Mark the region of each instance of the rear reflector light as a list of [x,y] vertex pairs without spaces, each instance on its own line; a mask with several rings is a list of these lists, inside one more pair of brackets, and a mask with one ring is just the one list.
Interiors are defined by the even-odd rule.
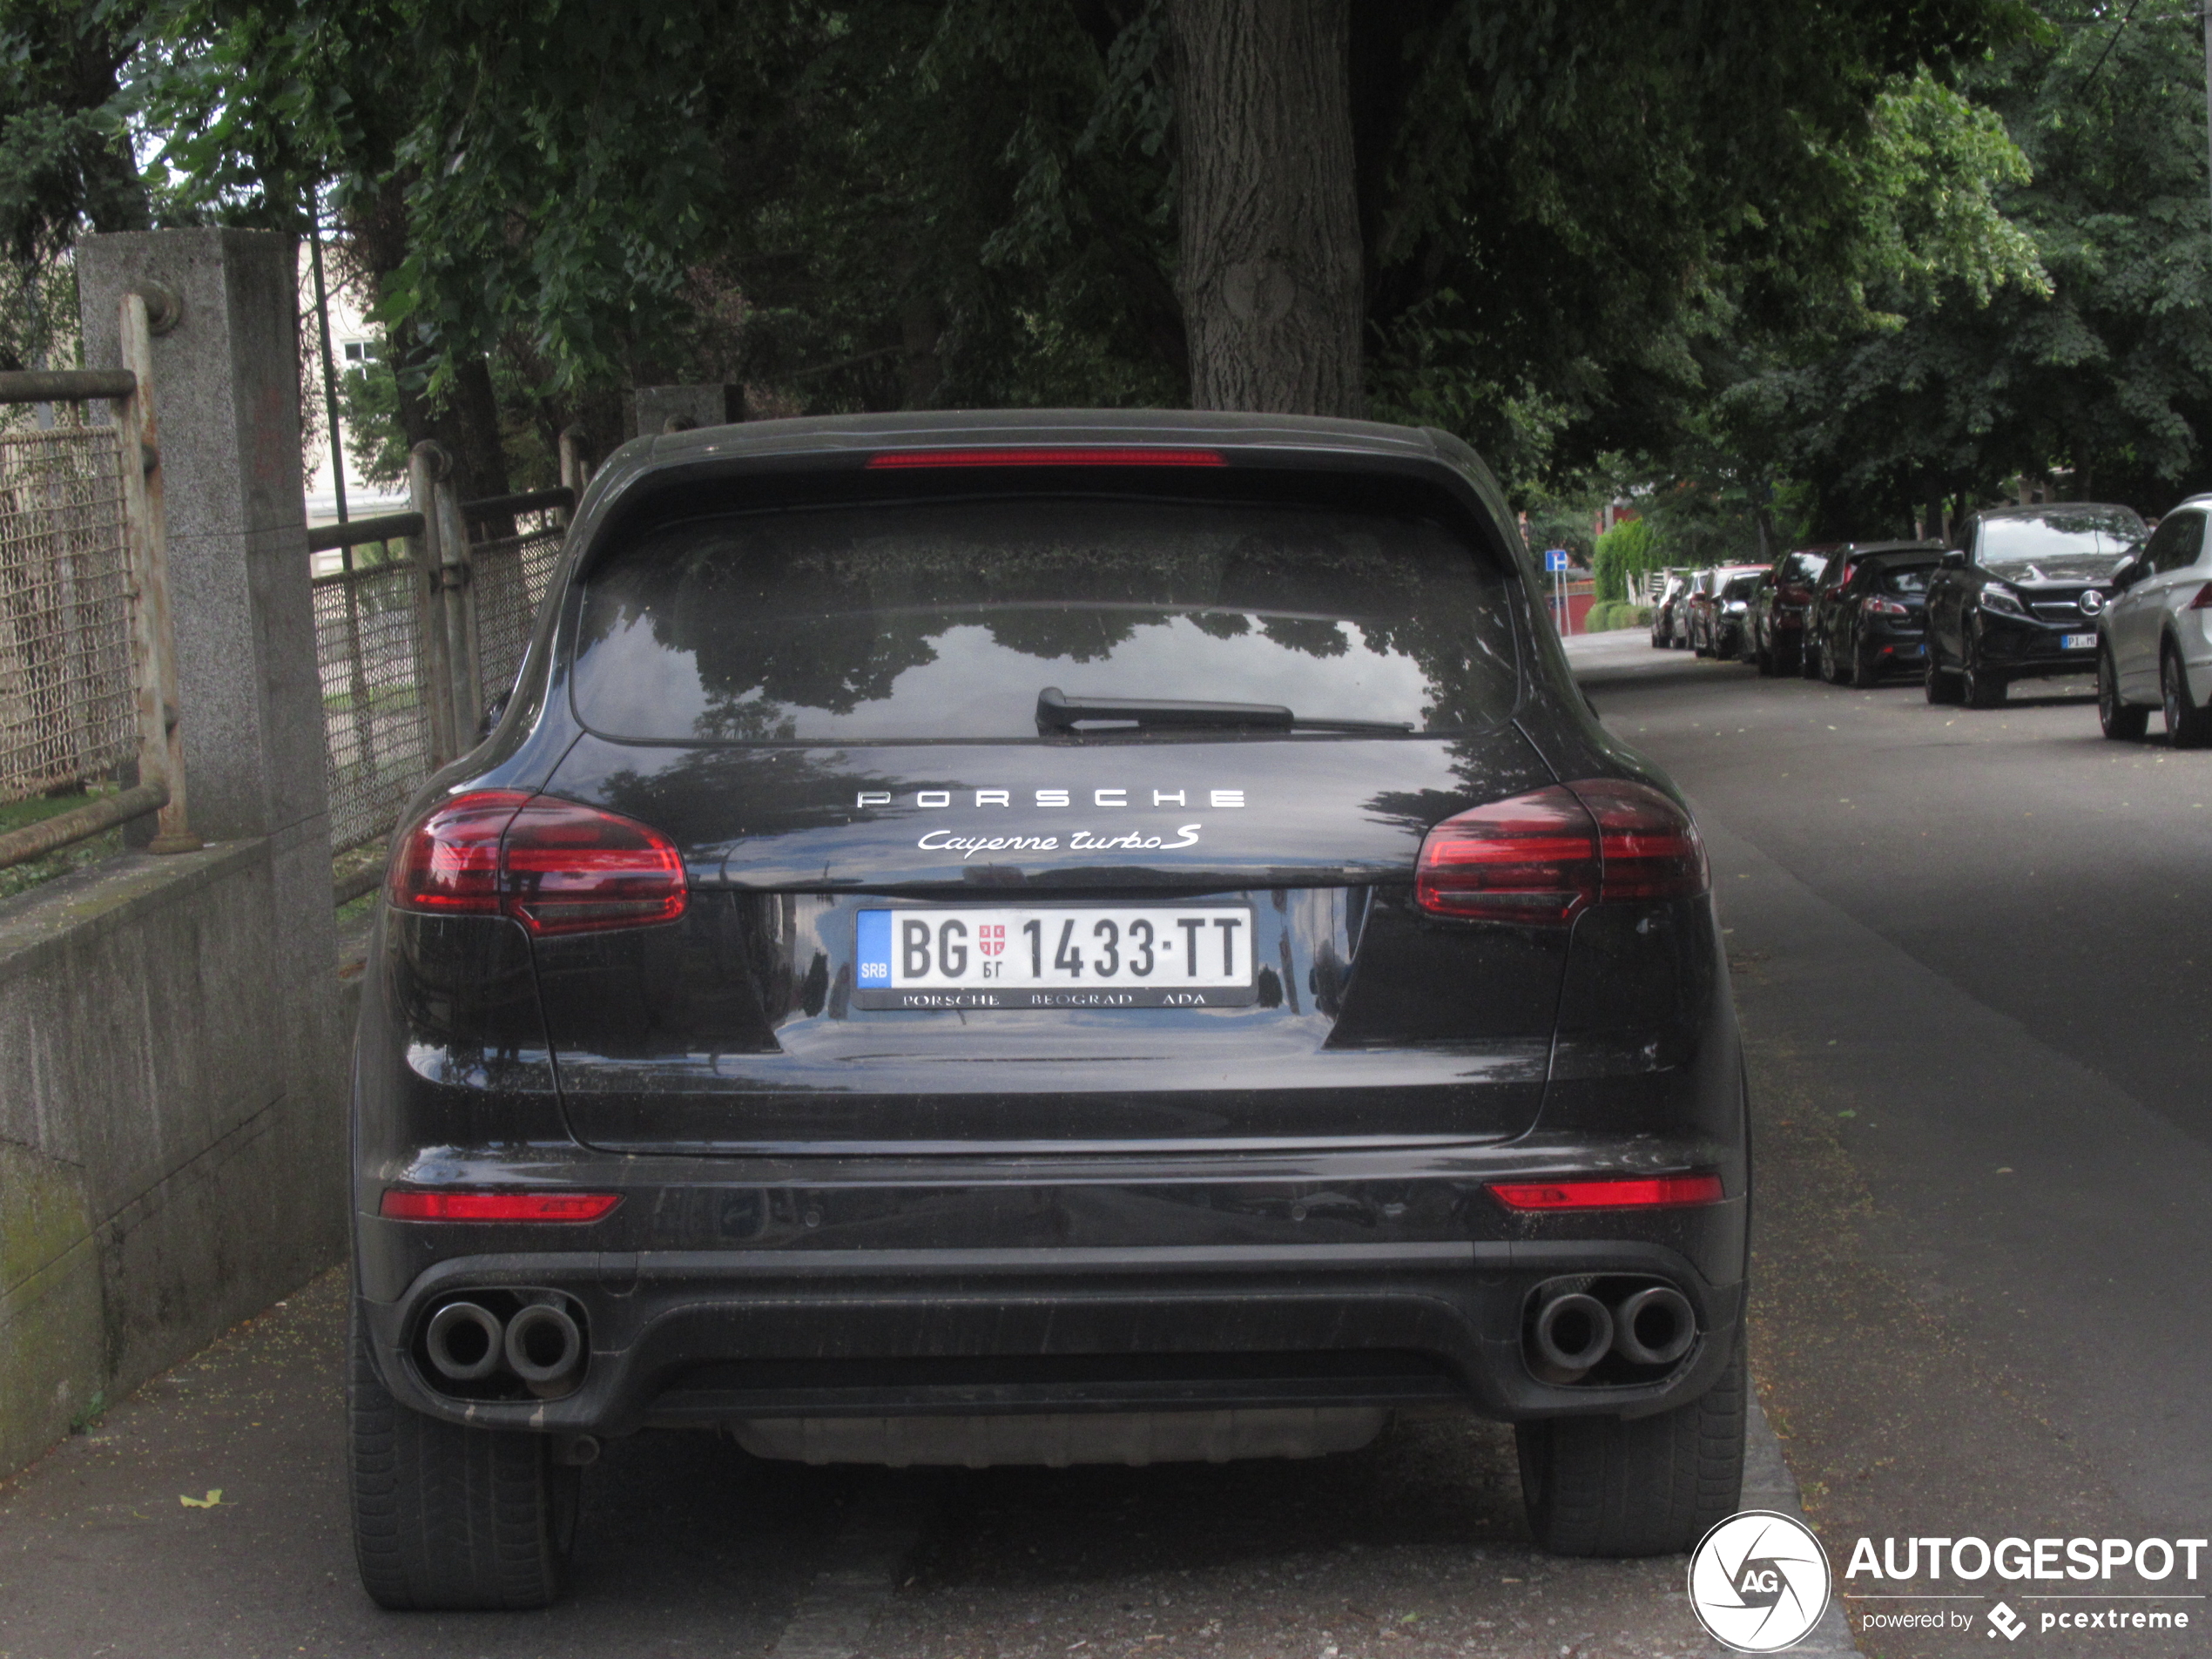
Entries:
[[2201,589],[2187,607],[2191,610],[2201,610],[2212,609],[2212,583],[2209,583]]
[[635,820],[577,803],[505,791],[484,791],[457,797],[433,811],[408,832],[393,862],[387,897],[393,908],[422,914],[506,915],[538,935],[649,925],[677,920],[685,913],[689,889],[680,855],[668,838]]
[[1414,887],[1420,908],[1439,915],[1544,926],[1564,926],[1592,904],[1693,896],[1707,891],[1710,873],[1703,845],[1687,814],[1670,799],[1647,786],[1624,780],[1588,779],[1568,786],[1554,786],[1454,816],[1430,830],[1420,852]]
[[867,464],[869,469],[931,468],[1139,467],[1225,467],[1223,455],[1212,450],[1134,446],[1103,447],[987,448],[887,452],[873,455]]
[[424,1190],[388,1189],[382,1195],[379,1212],[385,1218],[458,1222],[590,1222],[604,1217],[621,1203],[621,1195],[606,1193]]
[[1493,1184],[1491,1190],[1507,1207],[1519,1211],[1550,1211],[1697,1205],[1719,1202],[1723,1197],[1723,1184],[1716,1174],[1657,1177]]

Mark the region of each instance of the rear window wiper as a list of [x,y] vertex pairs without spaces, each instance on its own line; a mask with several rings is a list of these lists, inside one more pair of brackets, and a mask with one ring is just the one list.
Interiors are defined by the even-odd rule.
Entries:
[[1402,734],[1413,732],[1414,723],[1308,718],[1297,715],[1287,706],[1231,702],[1068,696],[1057,687],[1046,687],[1038,695],[1035,717],[1041,731],[1074,731],[1081,722],[1133,723],[1143,727],[1174,727],[1196,729],[1306,730]]

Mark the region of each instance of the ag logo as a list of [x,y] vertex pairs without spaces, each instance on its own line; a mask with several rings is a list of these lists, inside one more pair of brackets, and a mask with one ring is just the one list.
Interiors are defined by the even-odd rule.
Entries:
[[1725,1646],[1743,1652],[1771,1653],[1793,1646],[1811,1632],[1826,1609],[1831,1594],[1830,1568],[1818,1539],[1801,1522],[1775,1512],[1745,1511],[1723,1521],[1709,1531],[1691,1556],[1688,1589],[1691,1607],[1708,1633]]

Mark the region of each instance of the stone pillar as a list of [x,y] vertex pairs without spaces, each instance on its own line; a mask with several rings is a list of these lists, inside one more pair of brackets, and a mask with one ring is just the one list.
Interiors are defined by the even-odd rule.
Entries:
[[738,422],[744,419],[742,388],[736,385],[699,384],[638,387],[628,400],[631,436],[651,437],[666,431],[692,429]]
[[[345,1062],[351,1033],[341,1028],[322,705],[304,516],[295,239],[273,233],[201,228],[87,236],[75,245],[86,365],[117,367],[120,296],[158,283],[181,302],[174,325],[152,340],[152,398],[159,416],[172,610],[179,671],[179,708],[192,830],[210,842],[235,846],[259,874],[240,887],[227,925],[258,941],[235,968],[250,968],[229,994],[254,1011],[243,1041],[258,1061],[210,1077],[158,1110],[207,1115],[212,1133],[269,1135],[249,1182],[257,1188],[276,1177],[280,1189],[260,1193],[245,1251],[260,1264],[231,1295],[277,1294],[342,1253],[345,1234]],[[148,965],[157,977],[203,975],[213,970],[186,957]],[[179,1296],[214,1294],[177,1267]]]
[[292,834],[327,819],[323,730],[305,529],[300,417],[294,239],[273,233],[219,228],[89,236],[76,248],[87,366],[116,366],[119,296],[149,280],[162,283],[182,300],[177,325],[153,341],[154,401],[161,417],[168,553],[192,827],[209,841]]

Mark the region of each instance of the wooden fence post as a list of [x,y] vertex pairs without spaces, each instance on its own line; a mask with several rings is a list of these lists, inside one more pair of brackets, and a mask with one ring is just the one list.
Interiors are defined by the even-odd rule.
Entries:
[[414,446],[409,457],[410,504],[423,523],[420,534],[407,537],[408,554],[415,572],[416,638],[419,659],[417,681],[428,716],[433,772],[459,754],[453,719],[452,679],[442,590],[444,567],[441,549],[442,526],[436,503],[439,482],[450,472],[450,457],[440,445],[427,440]]
[[167,573],[160,437],[152,372],[152,330],[145,296],[136,291],[123,293],[118,309],[121,365],[135,377],[134,393],[111,403],[118,432],[128,555],[136,601],[133,609],[133,650],[138,725],[140,782],[159,777],[168,789],[148,851],[162,854],[194,850],[204,844],[189,826],[178,667]]

